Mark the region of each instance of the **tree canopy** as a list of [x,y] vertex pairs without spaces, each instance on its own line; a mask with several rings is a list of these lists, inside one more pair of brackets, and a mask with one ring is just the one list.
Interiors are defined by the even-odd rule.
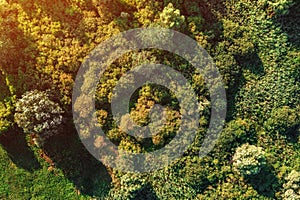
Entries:
[[[91,51],[109,38],[127,30],[145,27],[161,27],[178,31],[192,38],[209,53],[221,74],[225,85],[228,105],[225,125],[214,149],[204,158],[199,157],[199,152],[209,125],[212,110],[210,94],[204,76],[182,57],[166,51],[155,49],[147,49],[128,52],[117,59],[104,71],[98,83],[95,95],[95,103],[97,119],[106,136],[122,150],[136,153],[156,151],[170,143],[180,128],[181,115],[179,103],[174,93],[167,88],[156,84],[146,84],[141,87],[131,96],[128,115],[122,118],[121,125],[130,128],[129,118],[142,127],[151,123],[151,109],[156,104],[164,105],[166,120],[163,128],[151,138],[139,138],[128,135],[114,120],[110,106],[114,88],[125,73],[137,66],[153,63],[167,65],[181,73],[189,82],[196,94],[201,114],[198,129],[193,143],[180,159],[160,170],[142,174],[127,173],[106,167],[101,168],[103,173],[107,171],[112,180],[103,192],[96,189],[100,182],[92,181],[84,188],[75,187],[84,192],[90,187],[95,189],[84,194],[79,194],[79,198],[122,199],[248,199],[292,199],[299,195],[300,145],[300,65],[299,36],[300,4],[298,0],[208,0],[74,0],[0,0],[0,137],[4,137],[20,128],[26,133],[34,133],[43,135],[56,130],[58,136],[48,137],[45,146],[40,149],[32,148],[36,155],[47,155],[54,158],[56,154],[47,149],[49,145],[55,147],[59,137],[70,137],[77,142],[67,144],[77,149],[80,142],[73,124],[72,111],[72,94],[75,78],[79,69]],[[62,176],[67,176],[75,186],[84,181],[75,168],[74,173],[63,171]],[[3,194],[0,183],[0,197],[22,199],[22,194],[16,197],[10,192]],[[44,165],[58,168],[67,164],[56,165],[47,163]],[[79,108],[82,115],[86,115],[89,109]],[[24,191],[31,199],[34,192]],[[62,114],[64,118],[63,128],[58,128],[62,121]],[[88,101],[85,97],[81,96],[81,101]],[[103,141],[99,139],[100,145],[105,145]],[[67,158],[71,152],[66,151]],[[90,159],[91,155],[84,154]],[[86,129],[88,136],[90,130]]]

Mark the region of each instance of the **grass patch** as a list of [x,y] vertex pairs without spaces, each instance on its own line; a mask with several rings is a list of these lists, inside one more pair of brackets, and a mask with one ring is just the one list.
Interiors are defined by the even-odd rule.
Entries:
[[[15,128],[0,136],[0,177],[1,181],[0,188],[0,199],[78,199],[90,199],[94,197],[101,200],[108,193],[110,184],[110,177],[105,168],[100,162],[95,159],[87,152],[79,141],[75,134],[66,133],[53,137],[45,146],[43,150],[37,148],[33,146],[28,146],[28,143],[20,129]],[[56,145],[49,146],[50,143]]]

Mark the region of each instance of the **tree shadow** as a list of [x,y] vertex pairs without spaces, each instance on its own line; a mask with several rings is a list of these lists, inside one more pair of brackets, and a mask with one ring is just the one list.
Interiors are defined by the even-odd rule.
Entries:
[[100,198],[107,195],[111,184],[112,179],[105,166],[100,162],[93,157],[86,149],[80,141],[76,130],[73,125],[65,125],[64,129],[61,134],[54,136],[47,140],[43,148],[43,150],[47,156],[51,159],[56,168],[60,168],[68,179],[72,181],[75,185],[77,189],[80,193],[92,196],[100,196]]
[[298,143],[299,139],[298,138],[300,134],[300,124],[297,125],[292,127],[291,127],[285,132],[287,133],[284,133],[285,138],[286,136],[287,141],[295,144]]
[[226,13],[226,10],[225,1],[219,0],[212,0],[208,1],[204,0],[198,0],[198,1],[200,5],[200,9],[202,14],[206,21],[207,21],[212,24],[218,21],[217,12],[223,15],[227,14]]
[[259,174],[246,178],[246,182],[250,184],[259,194],[269,198],[275,198],[275,194],[279,187],[280,186],[279,181],[277,177],[272,171],[271,166],[267,166],[263,168]]
[[26,140],[25,135],[21,129],[19,128],[13,127],[15,128],[12,128],[8,131],[0,136],[0,143],[3,148],[8,154],[9,157],[13,162],[15,164],[19,167],[24,169],[30,172],[32,172],[41,168],[41,167],[33,152],[28,145]]
[[199,9],[200,9],[202,17],[206,20],[205,21],[203,25],[204,29],[204,32],[208,33],[209,37],[208,41],[212,44],[217,44],[217,41],[221,38],[219,37],[222,33],[222,24],[218,18],[216,13],[221,13],[222,15],[226,15],[226,8],[224,4],[224,1],[216,0],[207,1],[202,0],[198,0]]
[[237,102],[238,104],[238,100],[237,98],[239,93],[241,89],[245,85],[246,81],[245,77],[244,76],[242,71],[247,70],[252,74],[257,77],[260,77],[265,75],[265,70],[262,62],[257,53],[258,52],[253,52],[242,56],[240,55],[236,55],[234,56],[236,61],[239,66],[241,66],[241,72],[237,75],[235,79],[236,79],[234,86],[227,89],[227,109],[227,119],[228,121],[234,119],[235,115],[236,111],[237,113],[236,106]]
[[247,54],[243,56],[238,56],[240,55],[235,56],[235,58],[237,62],[242,68],[243,69],[249,70],[252,74],[259,76],[261,76],[265,75],[264,65],[263,64],[256,51],[251,53]]
[[227,100],[227,112],[226,121],[230,121],[234,119],[235,117],[236,111],[237,113],[236,106],[237,101],[238,103],[237,97],[241,89],[245,84],[246,80],[242,73],[240,73],[236,79],[234,86],[234,87],[229,88],[226,90]]
[[135,197],[132,199],[137,200],[159,200],[159,199],[153,190],[152,186],[149,184],[147,184],[142,187],[142,188],[138,190],[133,192]]
[[300,1],[295,1],[294,5],[293,5],[288,9],[288,13],[283,15],[277,16],[279,17],[274,18],[274,21],[280,24],[282,30],[287,34],[289,42],[294,45],[298,48],[300,48],[300,42],[299,38],[300,28],[299,24],[300,18],[300,14],[299,9],[300,11]]

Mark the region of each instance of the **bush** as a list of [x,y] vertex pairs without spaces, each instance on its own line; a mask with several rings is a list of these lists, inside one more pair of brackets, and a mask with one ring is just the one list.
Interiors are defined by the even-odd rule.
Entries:
[[50,100],[47,93],[42,91],[34,90],[25,93],[22,98],[17,101],[16,105],[15,122],[23,129],[25,133],[29,133],[34,134],[40,138],[44,139],[49,137],[57,132],[57,128],[62,122],[62,115],[63,111],[58,104]]
[[179,169],[183,166],[178,163],[179,165],[175,164],[174,166],[170,166],[161,170],[156,171],[151,174],[151,181],[150,181],[154,191],[159,199],[163,200],[174,199],[195,199],[196,193],[196,192],[186,181],[182,175],[184,175],[179,172]]
[[[138,174],[126,174],[121,177],[120,178],[119,186],[114,188],[110,191],[109,197],[112,199],[136,199],[140,192],[146,187],[147,187],[147,182],[144,178],[144,177]],[[144,197],[143,199],[148,199]]]
[[254,129],[254,125],[250,120],[246,119],[237,118],[237,119],[231,121],[227,123],[221,134],[217,144],[214,151],[214,156],[216,156],[223,159],[230,159],[238,146],[245,143],[254,143],[256,139],[256,133]]
[[0,99],[0,134],[3,132],[7,131],[13,124],[13,114],[14,106],[16,98],[16,90],[11,81],[14,77],[13,77],[9,75],[3,70],[2,70],[0,66],[0,92],[1,90]]
[[185,17],[184,16],[180,14],[180,10],[175,8],[174,7],[172,3],[169,3],[163,10],[160,15],[160,19],[158,21],[159,25],[165,28],[170,28],[174,29],[179,30],[184,27],[185,19]]
[[12,122],[8,119],[11,114],[11,110],[9,108],[11,107],[7,108],[9,105],[10,104],[5,105],[7,104],[0,102],[0,133],[5,131],[11,126]]
[[253,145],[246,143],[236,149],[236,151],[233,157],[233,165],[235,169],[236,170],[244,176],[254,175],[258,174],[264,165],[266,165],[266,161],[265,154],[261,147],[257,147]]
[[300,172],[293,170],[286,178],[287,183],[286,183],[283,185],[285,193],[284,192],[283,196],[282,196],[284,200],[299,199],[300,199]]
[[283,107],[276,109],[273,110],[270,117],[264,124],[264,128],[269,132],[273,134],[275,133],[286,134],[300,126],[300,114],[299,116],[300,107],[293,109],[288,106],[283,106]]

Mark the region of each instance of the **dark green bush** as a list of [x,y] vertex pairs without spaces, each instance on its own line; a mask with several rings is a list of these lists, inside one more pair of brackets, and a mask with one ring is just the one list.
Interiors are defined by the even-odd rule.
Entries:
[[278,133],[283,134],[288,134],[291,132],[295,132],[296,130],[300,125],[300,107],[298,106],[299,107],[293,109],[287,106],[282,107],[277,109],[274,109],[270,115],[269,119],[264,123],[264,127],[268,133],[273,134]]

